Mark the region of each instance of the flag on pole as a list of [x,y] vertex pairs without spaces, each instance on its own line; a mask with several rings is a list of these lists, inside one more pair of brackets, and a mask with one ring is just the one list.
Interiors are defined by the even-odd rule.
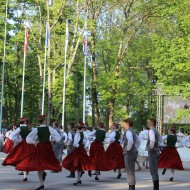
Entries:
[[46,39],[45,44],[47,48],[48,46],[48,45],[50,37],[49,24],[47,21],[46,26]]
[[69,31],[68,24],[68,20],[66,20],[66,40],[65,41],[66,45],[65,43],[66,52],[68,52],[68,48],[69,36]]
[[28,40],[29,36],[28,32],[28,28],[26,26],[25,32],[25,36],[24,49],[24,50],[25,55],[28,51]]
[[86,56],[87,56],[88,52],[88,48],[87,35],[86,31],[84,32],[83,45],[83,55]]

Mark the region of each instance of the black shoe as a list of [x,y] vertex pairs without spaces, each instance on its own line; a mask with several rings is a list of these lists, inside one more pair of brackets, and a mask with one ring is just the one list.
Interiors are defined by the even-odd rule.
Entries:
[[85,172],[83,170],[81,173],[81,178],[84,173],[85,175]]
[[20,173],[17,174],[19,175],[24,175],[24,173],[22,172]]
[[173,181],[173,177],[172,178],[171,176],[170,181]]
[[114,169],[114,172],[116,172],[116,169]]
[[163,172],[162,170],[162,175],[165,175],[166,171],[166,168],[164,168]]
[[45,171],[43,174],[43,181],[45,181],[47,174]]
[[24,181],[28,181],[27,177],[22,180]]
[[94,178],[96,179],[94,180],[99,181],[99,178],[97,177]]
[[34,190],[44,190],[45,188],[43,184],[42,186],[41,186]]
[[129,185],[129,190],[135,190],[135,185]]
[[120,172],[117,177],[117,179],[120,179],[122,175]]
[[155,180],[157,181],[153,181],[153,190],[159,190],[159,180]]
[[82,183],[81,179],[80,181],[78,181],[75,183],[72,184],[75,185],[75,186],[79,184],[83,184]]
[[91,171],[88,171],[89,178],[90,177],[92,177]]

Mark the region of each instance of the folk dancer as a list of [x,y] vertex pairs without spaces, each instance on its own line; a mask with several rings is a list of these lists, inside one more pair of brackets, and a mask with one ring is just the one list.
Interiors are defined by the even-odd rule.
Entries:
[[179,144],[181,141],[176,135],[176,130],[174,127],[170,127],[168,131],[169,134],[162,137],[163,142],[167,140],[166,145],[161,153],[160,158],[159,156],[158,168],[164,168],[163,172],[161,173],[164,175],[166,171],[166,168],[170,168],[171,170],[171,176],[170,181],[173,181],[174,175],[174,170],[176,169],[180,170],[184,170],[183,167],[181,159],[177,150],[176,149],[176,145],[177,141]]
[[[57,142],[53,141],[53,150],[55,155],[57,159],[61,164],[62,160],[62,157],[64,146],[62,139],[63,140],[62,138],[60,142]],[[60,137],[62,134],[61,130],[60,130],[58,122],[54,122],[53,124],[53,128],[59,133]],[[54,172],[53,170],[52,172]]]
[[58,172],[62,171],[61,165],[55,156],[53,150],[52,145],[50,141],[50,137],[51,135],[53,141],[59,142],[61,139],[61,137],[57,131],[51,127],[47,126],[46,124],[46,120],[45,115],[40,115],[38,119],[40,124],[40,126],[36,128],[35,127],[27,137],[26,140],[27,143],[34,144],[36,145],[35,151],[28,157],[21,162],[21,163],[17,164],[16,168],[17,170],[26,171],[38,171],[38,173],[40,185],[36,190],[41,190],[45,189],[44,184],[44,182],[46,178],[47,173],[43,171],[46,170],[51,170]]
[[148,155],[149,165],[150,174],[151,174],[153,182],[153,190],[159,190],[159,182],[158,165],[158,161],[160,153],[159,148],[160,135],[157,129],[156,128],[156,119],[152,118],[151,118],[148,123],[148,127],[150,128],[148,137],[147,146]]
[[[68,128],[68,132],[67,141],[66,146],[67,144],[67,155],[69,155],[73,151],[75,147],[73,145],[75,134],[74,123],[69,123]],[[70,175],[65,177],[69,178],[75,178],[75,173],[70,172]]]
[[140,144],[140,140],[139,140],[137,135],[136,134],[133,129],[133,123],[132,119],[129,118],[124,120],[124,131],[125,129],[123,144],[123,151],[125,164],[125,168],[127,172],[127,176],[128,180],[129,190],[135,190],[136,181],[135,176],[135,163],[137,159],[138,155],[138,148]]
[[[21,123],[24,123],[19,125],[21,126],[19,127],[11,133],[10,137],[9,138],[14,141],[14,140],[18,141],[18,140],[21,135],[21,140],[19,144],[14,147],[12,151],[11,151],[3,162],[2,165],[6,166],[7,165],[11,165],[16,167],[16,165],[22,161],[28,156],[29,156],[34,152],[35,146],[26,142],[26,138],[31,131],[31,128],[29,127],[29,123],[27,119],[25,118],[20,118]],[[27,173],[25,170],[23,173],[24,177],[23,181],[27,181]]]
[[[3,147],[3,152],[7,154],[9,154],[13,149],[19,142],[19,139],[16,140],[16,138],[14,141],[11,139],[10,138],[11,133],[15,130],[18,124],[16,123],[13,125],[12,125],[10,130],[6,132],[5,136],[6,138],[5,143]],[[18,123],[21,124],[23,124],[23,122]]]
[[74,148],[74,150],[63,159],[62,163],[62,167],[68,170],[72,173],[76,173],[74,172],[77,171],[77,181],[72,185],[77,185],[82,183],[81,178],[83,170],[84,171],[89,171],[94,170],[94,167],[85,149],[84,148],[85,140],[84,135],[82,129],[83,127],[84,126],[79,123],[77,126],[77,131],[75,135],[73,144]]
[[121,169],[124,168],[125,168],[125,164],[123,155],[123,151],[122,147],[120,143],[121,142],[120,140],[121,134],[120,136],[119,128],[120,124],[114,122],[112,125],[112,131],[108,139],[108,143],[111,145],[109,145],[107,150],[106,151],[107,159],[108,157],[111,161],[116,163],[115,170],[117,169],[118,170],[118,174],[117,179],[121,178],[122,174],[121,173]]
[[105,127],[104,123],[100,122],[97,127],[98,129],[93,131],[89,134],[89,138],[95,137],[94,138],[94,143],[93,141],[90,147],[90,150],[89,155],[90,153],[90,158],[94,166],[95,172],[95,180],[99,180],[98,176],[100,171],[107,171],[114,170],[115,166],[116,168],[116,163],[108,159],[104,147],[104,142],[106,139],[106,134]]

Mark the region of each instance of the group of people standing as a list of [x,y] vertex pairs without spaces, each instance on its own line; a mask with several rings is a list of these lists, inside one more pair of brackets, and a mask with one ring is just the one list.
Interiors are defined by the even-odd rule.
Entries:
[[[133,128],[133,122],[131,118],[126,119],[123,121],[124,133],[121,132],[119,123],[113,123],[110,133],[106,132],[104,123],[98,123],[96,128],[92,131],[87,130],[84,123],[80,122],[75,126],[70,123],[68,127],[68,133],[64,132],[57,122],[54,121],[53,128],[46,125],[46,120],[45,115],[40,115],[38,119],[39,121],[39,126],[35,128],[30,127],[26,118],[20,118],[20,126],[11,133],[4,147],[4,152],[9,153],[3,163],[4,166],[8,165],[12,165],[18,170],[23,171],[24,181],[28,180],[27,176],[28,172],[37,171],[40,184],[36,190],[41,190],[45,188],[44,184],[47,174],[44,170],[50,170],[53,172],[60,172],[64,168],[71,172],[67,177],[74,178],[76,177],[76,182],[72,185],[78,185],[82,183],[81,178],[85,171],[87,171],[89,176],[92,177],[92,171],[95,171],[95,180],[98,181],[101,170],[102,171],[118,170],[117,179],[122,177],[121,169],[125,169],[127,174],[127,179],[129,187],[129,190],[135,190],[136,181],[135,174],[135,164],[137,160],[139,147],[141,142],[139,137],[135,132]],[[166,172],[166,168],[171,168],[173,175],[175,169],[183,169],[182,163],[178,153],[177,153],[175,145],[178,140],[175,134],[175,128],[173,127],[169,129],[169,135],[165,136],[162,138],[156,128],[156,119],[151,118],[148,123],[146,152],[148,151],[149,168],[153,183],[153,190],[159,190],[159,182],[158,167],[164,168],[163,173]],[[64,146],[67,146],[67,155],[62,161]],[[160,147],[161,143],[165,144],[161,154],[160,153]],[[106,144],[109,145],[106,151],[104,145]]]

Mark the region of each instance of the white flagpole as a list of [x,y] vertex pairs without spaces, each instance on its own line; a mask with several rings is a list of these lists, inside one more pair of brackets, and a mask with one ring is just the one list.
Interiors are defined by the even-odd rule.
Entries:
[[46,33],[45,48],[44,62],[44,66],[43,81],[43,86],[42,101],[42,116],[44,113],[44,109],[45,95],[45,89],[46,75],[46,67],[47,62],[46,59],[47,61],[46,57],[47,59],[46,53],[47,55],[47,49],[46,44],[47,40],[50,40],[48,39],[47,38],[47,34],[48,30],[47,32],[48,28],[47,27],[49,27],[46,23]]
[[87,55],[85,55],[84,60],[84,82],[83,97],[83,123],[85,123],[85,116],[86,102],[86,63]]
[[65,55],[64,64],[63,77],[63,81],[64,79],[63,84],[63,93],[62,102],[63,100],[62,109],[62,123],[63,129],[64,131],[65,119],[65,103],[66,87],[66,65],[67,67],[66,60],[67,56],[68,40],[68,20],[66,20],[66,31],[65,46]]
[[44,108],[45,94],[45,88],[46,74],[46,63],[47,61],[46,60],[47,48],[45,47],[44,63],[44,67],[43,80],[43,87],[42,100],[42,116],[44,113]]
[[22,118],[23,117],[23,113],[24,99],[24,94],[25,80],[25,71],[26,63],[25,65],[26,59],[26,53],[24,50],[24,54],[23,67],[23,72],[22,83],[22,87],[21,102],[21,112],[20,117]]
[[2,122],[3,106],[4,90],[4,82],[5,66],[6,53],[6,49],[7,33],[7,20],[8,4],[8,0],[6,2],[6,11],[5,20],[5,24],[4,39],[4,51],[3,58],[2,73],[2,80],[1,95],[1,100],[0,104],[1,102],[0,109],[0,134],[1,132],[2,126]]

